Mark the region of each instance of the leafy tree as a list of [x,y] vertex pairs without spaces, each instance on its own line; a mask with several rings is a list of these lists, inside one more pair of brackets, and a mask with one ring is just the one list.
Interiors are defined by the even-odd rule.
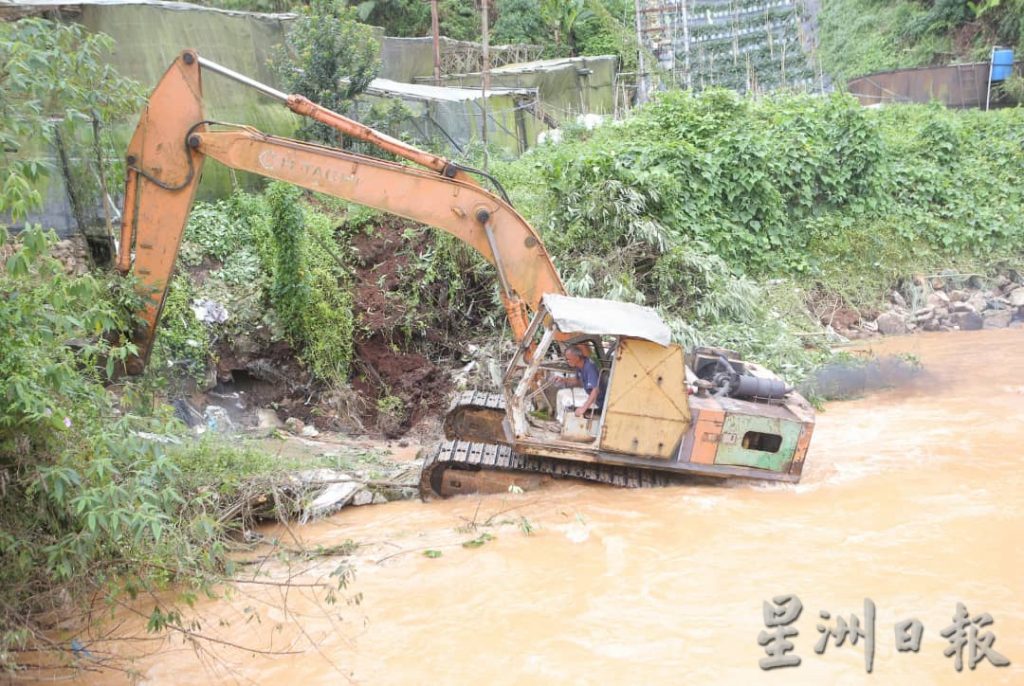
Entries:
[[534,44],[541,43],[547,40],[548,34],[548,27],[544,19],[541,15],[540,0],[497,0],[498,18],[494,25],[495,42],[513,44],[517,43]]
[[[379,45],[374,37],[372,28],[358,21],[356,9],[346,7],[342,0],[312,0],[309,6],[301,9],[300,15],[289,28],[285,46],[278,47],[274,55],[273,66],[287,91],[300,94],[321,105],[343,114],[351,113],[355,96],[364,91],[376,75],[380,67]],[[340,133],[322,124],[306,120],[300,130],[300,135],[307,139],[338,146],[348,145]]]
[[366,23],[384,28],[386,36],[426,36],[430,29],[430,11],[429,4],[420,0],[350,0],[348,4],[354,7],[360,20]]
[[[71,201],[81,228],[88,212],[99,205],[94,178],[115,183],[114,164],[106,160],[121,158],[103,138],[103,132],[114,123],[139,111],[144,100],[141,85],[120,75],[102,59],[113,47],[113,40],[102,34],[88,34],[81,25],[58,23],[38,18],[27,18],[12,22],[0,22],[0,212],[8,212],[16,221],[42,204],[37,182],[54,171],[48,147],[52,145],[63,164]],[[74,169],[67,161],[74,159]]]
[[577,21],[573,31],[575,50],[579,55],[616,55],[619,59],[619,70],[632,73],[637,67],[637,54],[638,46],[633,25],[633,3],[619,7],[622,3],[587,0],[586,5],[588,13],[583,21]]
[[466,2],[462,0],[440,0],[438,10],[440,34],[456,40],[471,41],[477,41],[481,40],[482,21],[477,2]]

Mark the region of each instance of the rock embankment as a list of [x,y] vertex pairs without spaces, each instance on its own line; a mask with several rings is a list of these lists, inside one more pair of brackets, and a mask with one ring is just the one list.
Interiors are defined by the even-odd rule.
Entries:
[[928,278],[916,277],[905,293],[892,291],[887,308],[872,319],[859,319],[842,328],[836,327],[836,333],[848,339],[857,339],[880,335],[891,336],[923,331],[972,330],[1024,326],[1024,276],[1013,270],[987,282],[976,276],[964,277],[960,275],[950,274]]

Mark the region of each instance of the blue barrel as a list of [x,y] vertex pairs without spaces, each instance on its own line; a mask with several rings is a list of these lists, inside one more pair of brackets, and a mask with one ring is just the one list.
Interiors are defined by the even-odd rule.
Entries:
[[1014,57],[1014,51],[1011,49],[994,49],[992,55],[991,82],[1005,81],[1012,73]]

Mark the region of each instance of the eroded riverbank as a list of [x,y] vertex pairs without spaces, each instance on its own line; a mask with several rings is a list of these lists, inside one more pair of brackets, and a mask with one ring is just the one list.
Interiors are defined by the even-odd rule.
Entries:
[[[206,643],[201,654],[181,640],[107,643],[105,648],[136,657],[144,683],[302,683],[307,684],[516,683],[1020,683],[1024,678],[1024,600],[1021,595],[1024,431],[1019,415],[1024,406],[1024,330],[999,330],[913,336],[871,342],[879,353],[912,353],[927,370],[908,386],[828,406],[820,417],[801,485],[695,485],[634,492],[558,481],[537,492],[352,509],[295,531],[309,547],[353,540],[363,545],[353,559],[355,579],[332,607],[299,588],[245,584],[230,600],[199,601],[203,633],[261,650],[302,652],[267,656]],[[1013,663],[1002,670],[984,662],[958,676],[939,632],[950,624],[959,601],[972,613],[991,613],[997,649]],[[802,665],[769,673],[759,670],[762,600],[793,592],[805,605],[793,641]],[[816,654],[818,611],[864,619],[864,598],[877,606],[874,674],[864,674],[863,641]],[[920,653],[896,653],[892,625],[913,616],[925,625]],[[336,569],[338,560],[319,558],[291,571],[299,584],[323,579]],[[141,635],[142,620],[120,617],[116,635]],[[462,546],[483,533],[496,537],[476,549]],[[271,561],[267,580],[285,578]],[[95,682],[121,683],[126,677],[106,675]]]

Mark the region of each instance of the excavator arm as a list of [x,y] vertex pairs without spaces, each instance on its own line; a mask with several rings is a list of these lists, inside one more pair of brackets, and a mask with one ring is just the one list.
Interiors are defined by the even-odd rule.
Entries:
[[[538,234],[506,201],[478,185],[465,169],[312,103],[301,96],[289,96],[199,57],[188,49],[177,58],[156,86],[127,150],[125,201],[117,267],[123,273],[133,272],[148,303],[142,315],[145,324],[134,339],[140,357],[131,372],[141,371],[149,356],[186,223],[206,158],[211,158],[231,168],[248,171],[414,220],[441,229],[470,245],[497,269],[503,301],[516,342],[521,341],[529,324],[529,311],[536,311],[544,293],[564,293],[564,287]],[[201,72],[204,67],[259,89],[295,111],[424,167],[420,169],[334,148],[268,135],[250,127],[212,122],[203,118]]]

